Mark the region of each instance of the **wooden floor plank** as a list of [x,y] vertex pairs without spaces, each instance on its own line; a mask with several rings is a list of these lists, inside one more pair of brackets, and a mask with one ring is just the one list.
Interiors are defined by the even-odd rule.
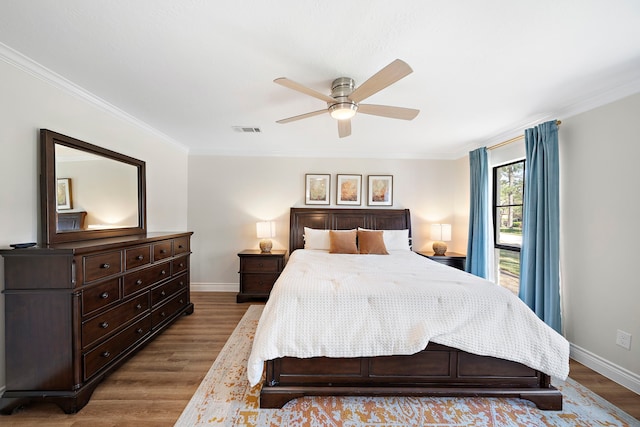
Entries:
[[[102,382],[97,388],[88,404],[78,414],[66,415],[57,406],[50,404],[32,404],[20,409],[11,416],[1,416],[0,423],[3,427],[42,425],[57,427],[104,426],[173,426],[239,321],[251,303],[235,304],[235,293],[220,293],[192,292],[192,300],[196,306],[194,314],[182,318]],[[571,361],[571,377],[640,420],[640,396],[576,362]]]

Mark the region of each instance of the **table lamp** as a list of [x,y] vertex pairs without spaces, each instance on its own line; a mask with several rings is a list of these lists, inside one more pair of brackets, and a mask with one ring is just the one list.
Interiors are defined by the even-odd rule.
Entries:
[[262,239],[259,244],[262,253],[270,253],[272,248],[272,242],[269,238],[275,237],[275,221],[262,221],[256,223],[257,234],[257,238]]
[[451,224],[431,224],[431,238],[434,242],[432,247],[435,255],[441,256],[445,255],[447,248],[445,241],[451,241]]

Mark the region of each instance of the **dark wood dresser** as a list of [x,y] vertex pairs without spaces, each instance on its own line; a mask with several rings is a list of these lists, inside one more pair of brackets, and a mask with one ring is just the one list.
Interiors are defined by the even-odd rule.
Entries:
[[0,410],[7,415],[19,406],[33,400],[45,400],[55,403],[67,413],[77,412],[86,404],[98,383],[125,360],[168,327],[183,314],[193,313],[193,305],[190,301],[189,264],[191,232],[178,233],[153,233],[58,244],[43,248],[0,250],[4,260],[5,279],[6,361],[6,390],[2,397]]
[[272,250],[271,252],[265,253],[258,250],[244,250],[238,254],[240,261],[240,291],[237,295],[237,302],[239,303],[254,300],[267,300],[274,284],[284,267],[285,250]]

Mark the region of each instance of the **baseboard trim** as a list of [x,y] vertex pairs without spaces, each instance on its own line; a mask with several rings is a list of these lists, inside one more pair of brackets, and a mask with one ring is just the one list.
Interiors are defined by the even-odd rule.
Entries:
[[606,377],[640,395],[640,376],[593,353],[574,344],[570,344],[570,357],[576,361],[582,364]]
[[208,283],[206,282],[202,283],[198,283],[190,282],[190,288],[192,291],[205,292],[239,292],[239,283]]

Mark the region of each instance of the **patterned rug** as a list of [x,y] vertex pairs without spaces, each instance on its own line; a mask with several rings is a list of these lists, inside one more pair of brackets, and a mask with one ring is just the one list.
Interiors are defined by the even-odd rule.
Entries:
[[259,394],[262,385],[250,388],[246,377],[246,368],[255,329],[263,307],[255,305],[250,307],[236,328],[178,420],[175,426],[347,426],[351,427],[408,426],[634,426],[640,426],[640,422],[571,379],[564,382],[554,382],[564,395],[562,411],[540,411],[531,402],[519,399],[479,398],[380,397],[307,397],[290,401],[281,409],[259,409]]

